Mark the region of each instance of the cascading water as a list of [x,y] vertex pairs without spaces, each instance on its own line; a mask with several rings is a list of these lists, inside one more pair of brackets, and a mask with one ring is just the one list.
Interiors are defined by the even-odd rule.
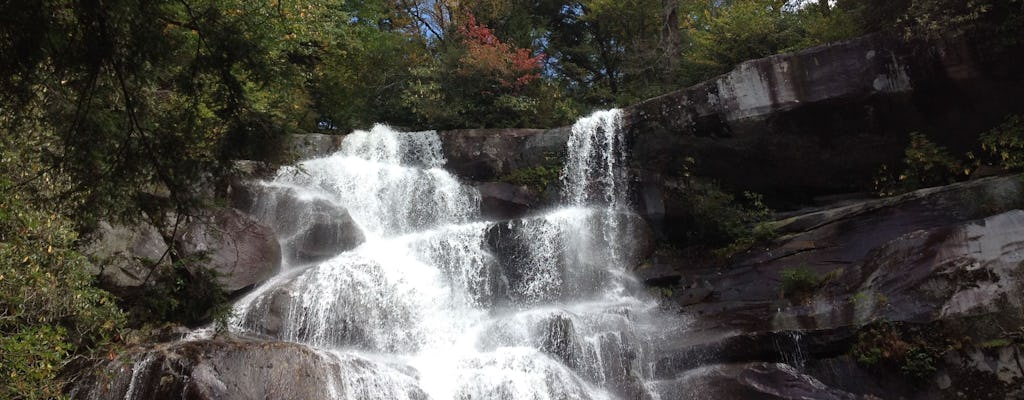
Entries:
[[[237,333],[309,345],[335,370],[322,392],[324,398],[357,399],[588,399],[658,397],[644,388],[652,376],[651,345],[656,329],[655,304],[627,271],[634,259],[632,234],[639,217],[630,212],[620,111],[613,109],[582,119],[572,128],[562,180],[565,205],[533,217],[497,223],[483,221],[479,215],[479,194],[446,172],[439,138],[435,132],[401,133],[384,126],[347,135],[339,153],[281,169],[274,179],[259,184],[266,190],[257,215],[278,231],[285,256],[281,273],[236,303],[231,329]],[[302,258],[288,248],[299,246],[299,233],[323,222],[323,217],[348,215],[366,239],[358,247],[327,258]]]

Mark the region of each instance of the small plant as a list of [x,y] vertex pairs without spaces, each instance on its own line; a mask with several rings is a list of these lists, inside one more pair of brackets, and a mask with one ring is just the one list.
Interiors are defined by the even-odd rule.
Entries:
[[932,354],[925,348],[920,346],[913,346],[908,349],[901,366],[900,370],[904,375],[917,380],[923,380],[933,375],[937,370],[936,361]]
[[511,172],[499,178],[500,181],[506,182],[517,185],[527,186],[539,192],[543,192],[547,188],[549,184],[559,179],[561,171],[561,167],[547,166],[537,166],[537,167],[518,169]]
[[865,327],[859,334],[857,342],[851,349],[850,354],[858,363],[865,366],[884,369],[897,369],[902,375],[917,381],[923,381],[934,374],[937,370],[937,355],[921,337],[907,339],[899,325],[889,322],[882,322]]
[[809,299],[817,290],[822,284],[822,279],[815,273],[805,266],[784,269],[780,272],[781,282],[780,289],[782,297],[797,302],[803,302]]
[[766,222],[771,214],[771,210],[765,205],[761,195],[745,191],[741,200],[724,191],[716,184],[703,181],[697,178],[691,178],[681,193],[686,212],[684,224],[687,228],[685,239],[689,244],[713,250],[710,252],[717,257],[726,258],[749,248],[758,242],[767,240],[774,236],[774,232]]
[[549,153],[545,154],[543,164],[533,167],[516,169],[498,178],[501,181],[517,185],[527,186],[538,192],[544,192],[551,183],[559,180],[563,167],[563,162],[559,156]]
[[899,175],[893,176],[887,165],[881,166],[879,172],[874,180],[874,190],[881,196],[889,196],[907,192],[921,188],[955,183],[958,177],[969,175],[971,171],[970,167],[951,155],[947,149],[934,143],[924,135],[914,131],[910,136],[910,142],[904,153],[904,158],[902,162],[904,169]]
[[1020,115],[1010,115],[1002,124],[983,134],[980,138],[981,148],[995,159],[995,163],[1005,169],[1017,171],[1024,169],[1024,118]]

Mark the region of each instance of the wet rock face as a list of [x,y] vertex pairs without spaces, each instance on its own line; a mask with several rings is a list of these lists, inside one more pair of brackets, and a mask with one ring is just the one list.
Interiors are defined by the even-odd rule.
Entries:
[[939,319],[954,319],[994,313],[1004,314],[1012,325],[1024,326],[1024,267],[1024,211],[1014,210],[956,227],[914,232],[891,242],[874,253],[866,264],[866,269],[875,269],[861,286],[860,291],[881,294],[887,298],[888,307],[877,307],[871,314],[881,318],[906,321],[929,321]]
[[211,271],[215,274],[217,282],[225,291],[232,293],[264,281],[278,272],[281,264],[281,250],[273,231],[268,227],[236,209],[220,209],[211,211],[209,215],[193,218],[184,228],[176,244],[184,257],[194,258],[199,261],[187,265],[193,273],[198,273],[200,268]]
[[308,205],[308,209],[303,211],[303,218],[308,218],[311,223],[291,238],[286,243],[292,259],[302,262],[313,262],[325,259],[356,247],[364,241],[364,237],[361,231],[345,209],[336,206],[326,201],[320,200]]
[[285,262],[293,264],[305,264],[323,260],[352,249],[365,241],[365,236],[346,209],[326,198],[313,198],[299,196],[293,189],[266,187],[255,184],[249,184],[254,196],[253,206],[248,211],[264,224],[276,227],[276,234],[280,241],[285,258]]
[[[673,299],[685,314],[697,317],[686,334],[669,343],[656,367],[656,377],[679,379],[708,364],[744,362],[786,362],[835,389],[861,395],[931,398],[970,392],[965,398],[1014,398],[1024,378],[1024,369],[1011,360],[1019,353],[1017,338],[1024,325],[1024,211],[1017,209],[1024,184],[1015,176],[990,178],[919,191],[895,198],[868,200],[801,214],[778,222],[775,228],[782,238],[733,260],[733,265],[708,269],[677,267],[681,283],[674,287]],[[926,362],[916,365],[918,376],[908,376],[901,360],[868,368],[850,350],[870,336],[879,320],[901,327],[885,340],[931,349]],[[805,301],[782,298],[783,271],[799,266],[808,269],[816,280],[812,294]],[[709,288],[714,292],[701,302],[685,302],[686,287]],[[986,393],[972,389],[982,385]]]
[[[571,218],[526,218],[497,223],[488,230],[485,239],[501,270],[501,274],[508,285],[509,297],[514,301],[529,303],[557,299],[563,296],[577,296],[603,290],[608,285],[614,285],[616,278],[608,275],[607,269],[598,267],[601,263],[617,262],[629,266],[636,266],[651,253],[654,243],[653,232],[639,215],[616,213],[609,215],[603,213],[582,217],[615,220],[617,224],[607,225],[598,224],[580,225],[583,220]],[[579,229],[590,229],[589,235],[579,240],[572,240]]]

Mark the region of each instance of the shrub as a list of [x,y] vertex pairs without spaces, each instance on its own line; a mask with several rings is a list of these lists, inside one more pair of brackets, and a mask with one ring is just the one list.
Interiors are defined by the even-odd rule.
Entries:
[[761,195],[744,191],[742,199],[738,199],[715,184],[692,176],[688,171],[683,173],[687,178],[684,186],[675,195],[680,196],[681,210],[679,226],[686,227],[681,241],[687,245],[710,250],[717,257],[727,257],[749,248],[758,242],[770,239],[775,234],[766,223],[772,212],[764,203]]
[[993,157],[994,163],[1006,169],[1015,171],[1024,170],[1024,118],[1019,115],[1011,115],[1001,124],[982,135],[980,139],[982,150]]
[[905,333],[901,326],[887,321],[865,327],[858,335],[858,340],[851,349],[850,354],[859,363],[865,366],[882,369],[896,369],[904,376],[919,382],[923,381],[933,375],[937,370],[937,359],[936,352],[919,336],[908,339],[911,333]]
[[87,259],[74,250],[76,236],[68,221],[54,214],[33,210],[16,195],[0,198],[0,317],[0,374],[3,378],[0,388],[0,399],[37,399],[58,397],[63,384],[57,376],[68,361],[77,356],[88,356],[101,351],[119,336],[125,323],[125,315],[116,307],[114,299],[109,293],[93,287]]
[[544,192],[551,183],[559,180],[563,169],[564,161],[558,155],[551,153],[545,154],[543,164],[533,167],[516,169],[498,178],[499,181],[505,182],[517,185],[522,185],[527,186],[539,193]]
[[905,156],[902,162],[904,169],[898,176],[893,177],[884,164],[874,182],[876,192],[883,197],[907,192],[921,188],[955,183],[958,177],[970,175],[971,169],[958,159],[952,156],[946,148],[938,145],[931,141],[924,135],[914,131],[910,136],[910,142],[905,151]]
[[803,302],[810,298],[814,293],[822,285],[822,279],[807,267],[802,266],[793,268],[785,268],[780,273],[781,282],[780,287],[781,297],[798,302]]

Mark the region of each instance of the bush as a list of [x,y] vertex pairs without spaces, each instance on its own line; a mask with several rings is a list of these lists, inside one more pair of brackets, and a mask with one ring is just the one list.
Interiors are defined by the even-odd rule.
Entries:
[[680,216],[683,220],[679,224],[687,228],[682,239],[685,245],[708,249],[716,256],[727,257],[747,249],[756,243],[771,238],[774,234],[765,223],[771,214],[760,195],[746,191],[741,200],[724,191],[716,184],[691,177],[681,192],[684,215]]
[[0,319],[0,375],[4,378],[0,387],[0,399],[38,399],[59,397],[63,383],[57,376],[66,363],[77,356],[88,356],[98,353],[119,336],[126,317],[116,306],[113,297],[107,292],[94,288],[86,258],[74,250],[76,236],[68,221],[56,215],[31,209],[15,195],[0,199]]
[[560,180],[564,162],[561,158],[554,154],[549,153],[545,155],[543,164],[534,167],[517,169],[510,172],[497,179],[501,181],[517,185],[527,186],[539,193],[543,193],[551,183]]
[[874,189],[880,196],[889,196],[927,187],[944,185],[956,182],[958,177],[965,177],[970,174],[971,168],[950,154],[946,148],[938,145],[931,141],[924,135],[914,131],[910,136],[910,142],[905,151],[905,156],[902,162],[904,169],[898,176],[893,176],[885,165],[881,167],[880,171],[874,182]]
[[850,354],[856,361],[862,365],[883,370],[888,369],[894,369],[904,376],[919,382],[931,377],[937,370],[937,352],[932,349],[923,338],[918,336],[908,339],[913,334],[895,323],[882,322],[865,327],[858,335],[858,340],[851,349]]
[[981,148],[993,158],[993,163],[1009,170],[1017,171],[1024,170],[1024,118],[1019,115],[1011,115],[1001,124],[980,136]]
[[781,282],[780,287],[780,293],[782,297],[797,302],[804,302],[812,296],[822,284],[822,278],[806,267],[802,266],[793,268],[785,268],[780,273]]

